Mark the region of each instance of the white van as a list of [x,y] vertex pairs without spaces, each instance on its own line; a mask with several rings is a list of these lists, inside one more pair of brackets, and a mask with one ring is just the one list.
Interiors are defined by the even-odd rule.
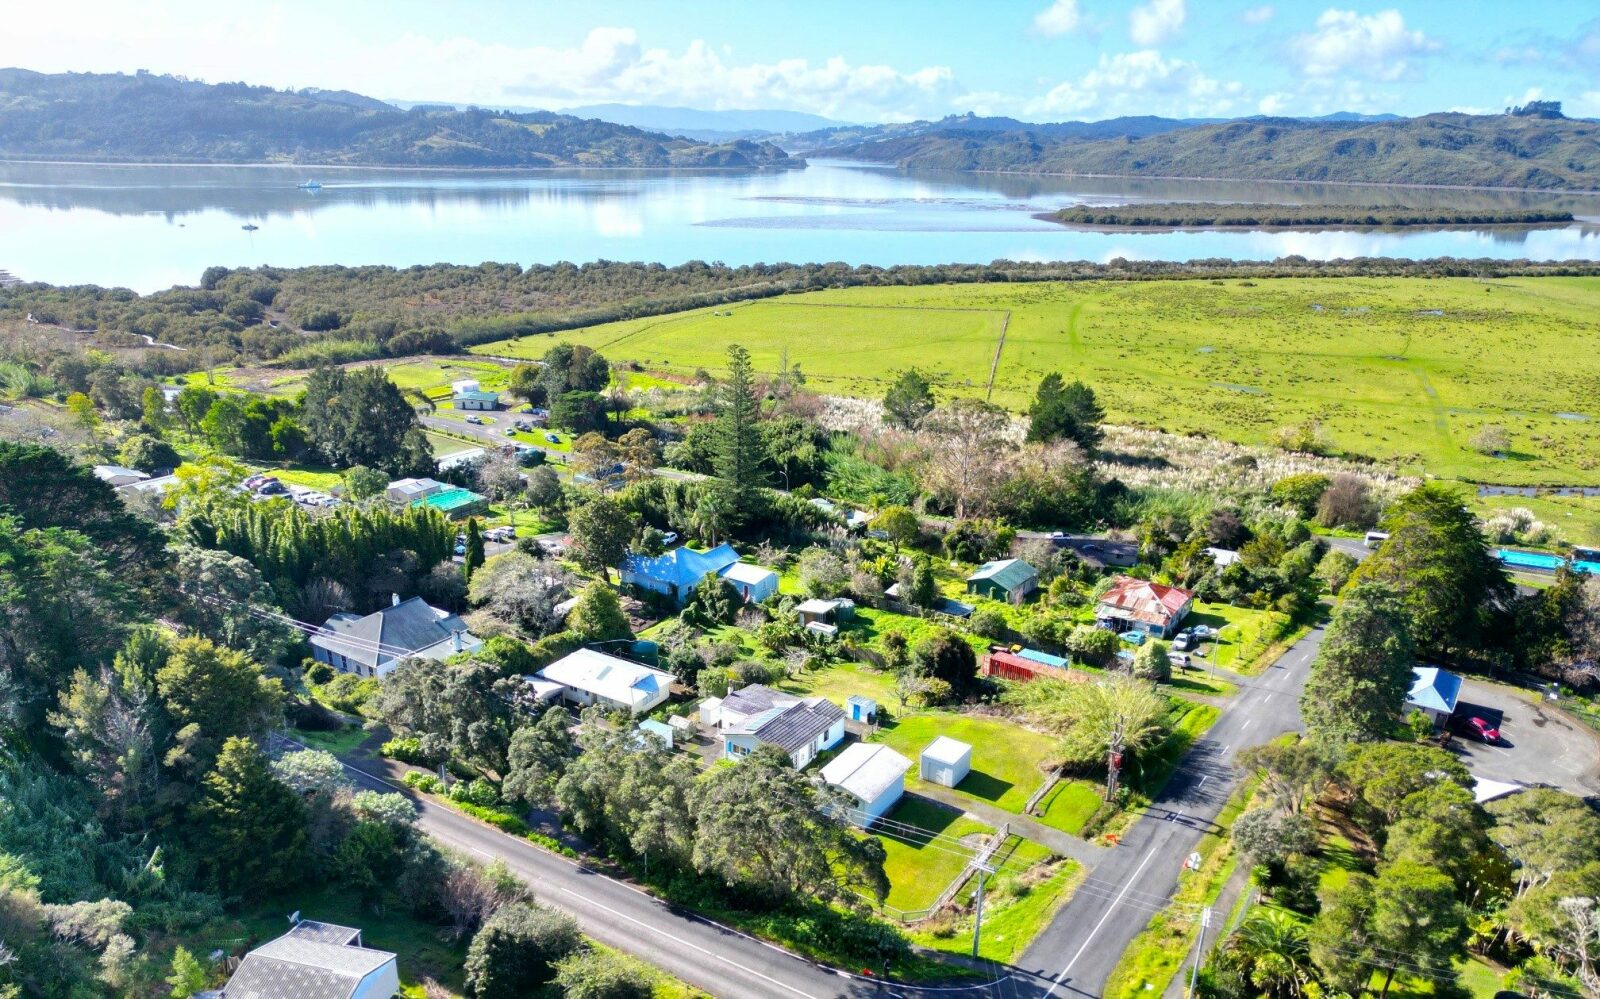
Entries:
[[1375,530],[1366,532],[1365,537],[1365,546],[1369,548],[1376,548],[1389,538],[1389,533]]

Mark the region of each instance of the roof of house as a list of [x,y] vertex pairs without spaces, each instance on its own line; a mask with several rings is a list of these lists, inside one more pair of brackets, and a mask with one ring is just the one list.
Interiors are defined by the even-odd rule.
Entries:
[[228,999],[349,999],[366,976],[395,960],[395,954],[358,946],[359,931],[346,927],[305,921],[296,925],[287,933],[247,954],[221,993]]
[[447,513],[453,510],[487,501],[487,497],[464,488],[451,488],[443,491],[423,496],[413,502],[413,505],[422,505]]
[[793,704],[770,707],[729,729],[727,735],[753,735],[759,742],[775,745],[791,753],[810,743],[824,733],[843,717],[843,710],[825,698],[813,697]]
[[753,564],[740,562],[735,562],[720,571],[722,576],[727,579],[751,585],[757,585],[762,584],[778,576],[773,570]]
[[967,578],[968,582],[987,580],[995,583],[1008,591],[1029,582],[1037,579],[1037,571],[1028,563],[1019,559],[1005,559],[986,562]]
[[130,492],[141,492],[162,493],[178,485],[180,479],[174,474],[143,479],[116,487],[119,491]]
[[1413,668],[1413,683],[1405,703],[1410,706],[1448,713],[1455,711],[1462,684],[1462,677],[1437,667],[1428,666]]
[[455,392],[453,398],[458,401],[498,402],[499,393],[473,389]]
[[400,491],[409,497],[420,496],[445,488],[443,483],[431,478],[404,478],[390,482],[386,488],[387,491]]
[[145,480],[151,477],[147,474],[136,469],[113,465],[94,465],[92,471],[100,480],[109,482],[114,479]]
[[1193,597],[1191,592],[1178,587],[1169,586],[1126,576],[1119,576],[1114,579],[1113,584],[1099,600],[1097,615],[1121,618],[1155,624],[1165,625],[1186,606]]
[[623,560],[622,570],[660,582],[677,584],[681,589],[691,587],[709,574],[718,573],[739,562],[738,555],[731,545],[724,544],[704,552],[681,546],[654,558],[631,553]]
[[1208,547],[1204,551],[1212,557],[1215,567],[1224,568],[1238,561],[1240,557],[1238,551],[1215,547]]
[[843,790],[864,802],[872,802],[901,779],[913,765],[910,760],[886,746],[859,742],[851,745],[826,765],[820,772],[824,781]]
[[761,684],[752,684],[739,689],[731,691],[719,702],[722,710],[725,714],[730,712],[748,717],[778,706],[788,706],[801,700],[798,696],[780,692]]
[[469,651],[481,645],[481,641],[469,632],[465,623],[455,615],[427,604],[421,597],[415,597],[364,616],[337,613],[324,624],[324,631],[334,633],[311,636],[310,642],[353,661],[375,667],[390,660],[410,656],[442,660],[455,653],[453,633],[460,630],[463,650]]
[[672,674],[590,649],[579,649],[539,671],[538,676],[610,701],[632,705],[645,701],[666,690],[673,680]]
[[946,736],[939,736],[924,749],[921,756],[925,759],[938,763],[954,765],[969,757],[972,749],[970,745]]
[[803,614],[824,614],[834,611],[838,605],[837,601],[830,599],[810,598],[795,606],[795,612]]

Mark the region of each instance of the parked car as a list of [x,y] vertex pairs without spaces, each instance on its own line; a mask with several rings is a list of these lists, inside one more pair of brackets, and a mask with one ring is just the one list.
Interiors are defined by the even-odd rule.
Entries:
[[548,432],[544,434],[544,439],[549,443],[555,444],[560,443],[560,439],[557,434]]
[[526,432],[531,432],[533,428],[531,423],[526,420],[519,420],[516,424],[516,429]]
[[1191,664],[1191,658],[1187,653],[1181,652],[1169,651],[1168,656],[1169,662],[1180,669],[1187,669]]
[[1500,740],[1500,734],[1498,729],[1482,718],[1475,716],[1466,718],[1462,726],[1466,733],[1477,738],[1487,744],[1497,744]]
[[1204,625],[1196,625],[1187,630],[1197,641],[1216,637],[1217,633],[1211,627]]
[[679,535],[677,532],[669,531],[663,533],[661,541],[665,545],[675,545],[679,540]]
[[510,437],[514,437],[516,433],[516,428],[512,427],[508,427],[503,430],[504,435]]
[[457,556],[464,556],[466,553],[466,545],[463,543],[457,543],[454,549],[454,554]]
[[1049,540],[1056,546],[1060,547],[1064,546],[1068,543],[1068,539],[1066,533],[1061,531],[1052,531],[1049,536]]
[[1196,644],[1195,636],[1189,631],[1182,631],[1176,635],[1171,644],[1171,649],[1176,652],[1181,653],[1191,650]]
[[479,417],[474,415],[465,416],[465,422],[469,424],[478,425],[483,425],[483,420]]

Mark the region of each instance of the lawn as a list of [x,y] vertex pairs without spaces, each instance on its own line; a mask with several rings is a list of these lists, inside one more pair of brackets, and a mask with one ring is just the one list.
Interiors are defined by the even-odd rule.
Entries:
[[[936,710],[917,713],[884,723],[873,736],[871,741],[883,743],[910,759],[915,766],[923,750],[938,736],[947,736],[973,746],[971,773],[953,790],[1018,815],[1029,798],[1046,777],[1045,765],[1052,757],[1053,741],[1050,737],[998,718]],[[907,777],[908,791],[924,786],[913,770]]]
[[342,728],[332,731],[315,731],[296,728],[288,728],[285,733],[287,737],[303,744],[312,749],[321,750],[341,756],[351,752],[368,738],[369,733],[358,725],[347,725]]
[[480,445],[439,433],[429,431],[425,431],[424,436],[428,440],[433,455],[437,458],[472,450],[477,449]]
[[853,662],[831,664],[823,668],[803,671],[777,685],[780,689],[804,696],[823,696],[843,708],[851,695],[859,694],[874,698],[883,707],[894,710],[898,703],[894,692],[895,680],[891,674],[872,670]]
[[1237,607],[1229,604],[1196,601],[1190,614],[1183,622],[1185,626],[1206,625],[1215,630],[1226,629],[1219,640],[1207,640],[1202,648],[1206,656],[1193,659],[1195,668],[1202,671],[1208,662],[1233,671],[1249,674],[1259,671],[1259,658],[1276,638],[1286,619],[1281,613]]
[[1103,800],[1100,786],[1082,780],[1060,780],[1035,807],[1043,809],[1035,818],[1042,823],[1073,835],[1079,835],[1086,822],[1099,808]]
[[[1063,860],[1046,867],[1040,867],[1023,874],[1005,874],[991,879],[986,886],[983,933],[980,939],[979,957],[1004,964],[1014,964],[1041,929],[1048,925],[1057,911],[1070,897],[1083,875],[1082,867],[1073,860]],[[954,917],[945,917],[918,928],[909,934],[913,944],[948,953],[970,955],[973,920],[970,909]],[[970,898],[971,887],[963,891],[963,899]]]
[[903,823],[927,831],[926,836],[884,824],[876,833],[886,850],[885,871],[891,883],[886,905],[904,912],[913,912],[931,906],[969,862],[972,853],[949,840],[959,839],[976,851],[981,836],[993,833],[994,828],[959,812],[924,799],[907,797],[886,815],[886,823]]
[[[723,368],[728,343],[746,345],[760,371],[775,370],[781,351],[805,370],[810,387],[831,393],[880,398],[891,372],[916,364],[930,372],[942,394],[985,394],[1002,324],[1006,336],[995,372],[993,401],[1020,412],[1044,373],[1067,370],[1099,390],[1112,422],[1179,432],[1202,432],[1245,443],[1264,443],[1281,427],[1316,418],[1335,448],[1443,477],[1512,483],[1600,484],[1600,454],[1592,446],[1594,421],[1600,420],[1590,389],[1600,374],[1600,355],[1584,348],[1600,333],[1600,277],[1466,278],[1329,278],[948,285],[839,289],[621,322],[473,348],[481,353],[539,357],[555,342],[587,343],[611,358],[674,374]],[[1506,458],[1479,454],[1467,445],[1475,433],[1488,423],[1507,427],[1514,447]],[[1561,358],[1558,376],[1529,376],[1529,358]]]

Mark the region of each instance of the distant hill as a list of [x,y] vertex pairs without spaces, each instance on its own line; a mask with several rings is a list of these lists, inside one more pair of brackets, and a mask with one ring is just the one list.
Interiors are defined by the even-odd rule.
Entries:
[[548,112],[510,113],[440,107],[415,107],[407,111],[355,93],[309,89],[292,93],[238,83],[210,84],[151,74],[43,74],[21,69],[0,69],[0,158],[174,162],[286,162],[316,164],[477,167],[790,167],[804,164],[772,144],[743,141],[709,144],[611,123]]
[[1250,118],[1211,124],[1182,124],[1156,132],[1106,138],[1052,132],[1037,126],[1002,130],[949,127],[908,131],[806,150],[814,153],[928,169],[1370,183],[1450,185],[1575,190],[1600,190],[1600,122],[1561,118],[1515,114],[1480,116],[1450,113],[1376,121],[1332,119]]
[[584,118],[589,118],[706,141],[724,141],[734,138],[758,138],[779,134],[837,128],[846,124],[819,115],[787,110],[704,110],[682,107],[607,103],[561,109],[562,113]]
[[1226,120],[1222,119],[1175,119],[1152,116],[1128,116],[1091,122],[1030,123],[1007,117],[968,114],[953,115],[934,121],[918,121],[877,125],[847,125],[787,135],[777,141],[792,152],[808,152],[888,139],[901,139],[957,133],[1023,133],[1054,138],[1083,138],[1087,139],[1141,137]]

